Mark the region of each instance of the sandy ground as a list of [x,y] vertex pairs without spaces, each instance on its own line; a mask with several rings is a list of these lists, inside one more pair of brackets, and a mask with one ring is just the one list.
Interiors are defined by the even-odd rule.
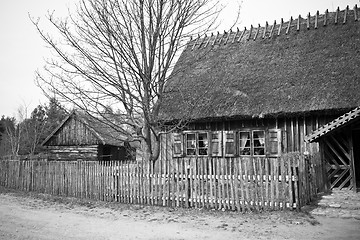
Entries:
[[314,217],[309,214],[288,211],[282,212],[249,213],[227,212],[210,210],[188,209],[175,209],[171,208],[130,205],[115,203],[93,202],[71,198],[63,198],[33,193],[26,193],[0,188],[0,239],[197,239],[324,239],[360,239],[360,220],[352,218],[347,219],[324,217]]

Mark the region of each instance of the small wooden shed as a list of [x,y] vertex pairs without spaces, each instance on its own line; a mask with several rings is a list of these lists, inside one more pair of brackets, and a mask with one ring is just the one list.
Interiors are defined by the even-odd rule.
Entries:
[[50,160],[119,160],[121,161],[130,159],[132,155],[132,149],[126,140],[126,136],[116,131],[104,123],[85,114],[78,111],[72,111],[56,129],[46,138],[42,144]]
[[360,106],[356,108],[317,129],[304,139],[308,142],[319,142],[320,144],[321,159],[326,165],[329,188],[331,189],[336,188],[342,189],[347,188],[356,191],[360,191]]

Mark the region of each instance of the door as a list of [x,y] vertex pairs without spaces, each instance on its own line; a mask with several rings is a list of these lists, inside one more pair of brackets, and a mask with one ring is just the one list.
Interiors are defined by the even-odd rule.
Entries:
[[324,157],[326,161],[326,165],[328,180],[330,183],[330,189],[353,189],[353,179],[351,168],[351,139],[350,134],[343,131],[339,131],[324,137],[323,141],[324,153]]
[[356,183],[355,189],[358,191],[360,191],[360,130],[357,129],[352,131],[353,148],[354,164],[354,168],[355,185]]

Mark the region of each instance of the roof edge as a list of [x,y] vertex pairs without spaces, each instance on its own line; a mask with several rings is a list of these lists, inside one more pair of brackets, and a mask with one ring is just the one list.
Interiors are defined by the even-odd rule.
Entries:
[[[209,47],[216,45],[223,45],[237,43],[244,41],[263,39],[270,39],[276,36],[287,35],[295,29],[298,32],[304,30],[317,29],[322,26],[323,27],[334,24],[345,24],[352,19],[352,20],[357,21],[359,20],[359,11],[356,3],[352,10],[349,9],[349,4],[343,11],[338,7],[335,12],[330,12],[327,10],[322,14],[320,15],[318,10],[312,17],[309,12],[306,18],[302,18],[300,14],[297,19],[292,17],[286,22],[284,22],[283,17],[278,25],[276,21],[270,26],[267,21],[264,27],[259,24],[257,28],[251,25],[249,29],[245,27],[243,31],[239,30],[239,28],[235,31],[230,30],[221,34],[218,31],[216,35],[212,33],[208,37],[206,33],[202,38],[199,34],[195,40],[191,36],[187,48],[192,50]],[[330,17],[334,14],[334,19]],[[350,20],[350,15],[352,16]],[[329,21],[333,20],[333,22]]]

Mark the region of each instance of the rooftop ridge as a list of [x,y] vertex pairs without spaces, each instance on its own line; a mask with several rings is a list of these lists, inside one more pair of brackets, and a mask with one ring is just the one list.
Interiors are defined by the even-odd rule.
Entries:
[[284,22],[282,17],[279,24],[275,21],[271,26],[266,20],[265,26],[258,25],[256,28],[252,24],[248,30],[245,26],[242,31],[237,27],[236,32],[231,29],[226,33],[225,29],[223,34],[218,33],[216,34],[211,33],[208,37],[207,33],[202,36],[198,35],[194,40],[191,36],[190,41],[187,46],[192,50],[209,47],[231,44],[250,41],[250,40],[255,41],[261,39],[270,39],[282,35],[288,35],[293,32],[298,32],[306,30],[317,29],[321,27],[326,27],[330,25],[345,24],[351,20],[358,21],[359,10],[356,3],[352,10],[350,10],[348,5],[343,11],[338,7],[335,12],[330,12],[327,10],[322,14],[320,15],[318,10],[313,17],[309,12],[306,18],[302,18],[300,14],[296,20],[291,16],[288,22]]

